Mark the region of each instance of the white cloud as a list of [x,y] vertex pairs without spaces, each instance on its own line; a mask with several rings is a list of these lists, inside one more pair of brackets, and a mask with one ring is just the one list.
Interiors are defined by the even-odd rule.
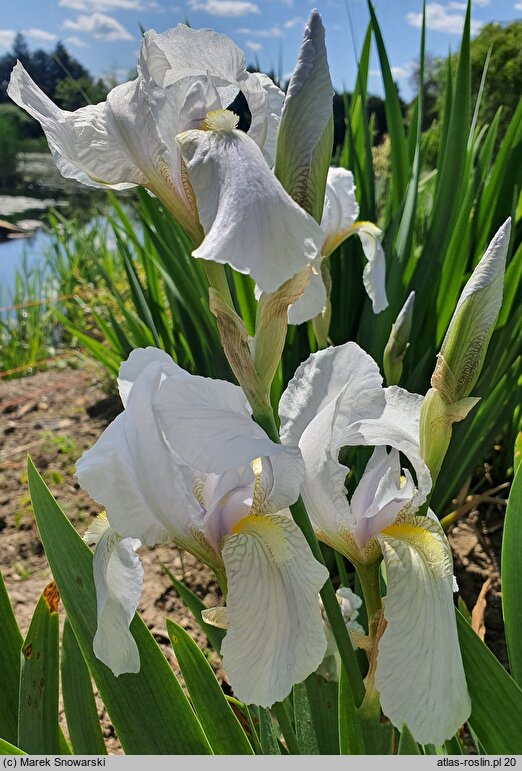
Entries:
[[68,8],[79,11],[87,12],[104,11],[115,9],[126,10],[143,10],[144,6],[140,0],[59,0],[59,5]]
[[66,29],[83,32],[91,34],[94,38],[107,41],[124,40],[134,40],[133,36],[114,18],[97,12],[90,15],[79,15],[75,21],[71,20],[66,20],[62,26]]
[[78,47],[85,48],[89,47],[87,43],[86,43],[80,38],[76,36],[70,36],[65,39],[66,43],[73,46]]
[[262,50],[263,49],[263,45],[261,43],[253,41],[247,40],[245,43],[245,47],[249,49],[253,52],[258,52]]
[[465,11],[467,7],[467,3],[465,2],[457,2],[453,1],[448,3],[447,7],[452,10],[456,10]]
[[416,66],[415,62],[409,61],[399,65],[395,65],[391,66],[392,76],[396,79],[401,79],[410,76],[414,70]]
[[285,21],[284,21],[282,25],[284,29],[291,29],[297,26],[305,28],[306,21],[301,17],[294,17]]
[[36,28],[31,28],[22,30],[23,34],[27,37],[37,40],[45,42],[51,42],[55,40],[57,36],[54,34],[42,29]]
[[252,13],[259,14],[261,9],[254,3],[241,0],[187,0],[191,10],[202,11],[212,15],[227,17],[237,17]]
[[283,31],[278,26],[274,26],[267,29],[263,28],[259,29],[245,28],[239,28],[236,30],[236,34],[243,35],[264,38],[283,37]]
[[514,5],[514,9],[517,10],[522,11],[522,2],[518,2]]
[[491,1],[492,0],[473,0],[473,4],[476,6],[483,7],[489,6]]
[[[427,3],[426,8],[426,24],[427,28],[435,31],[444,32],[450,34],[461,34],[464,22],[464,13],[454,13],[448,12],[448,8],[438,3]],[[409,25],[420,28],[422,25],[422,13],[417,13],[411,12],[406,15],[406,19]],[[482,23],[472,19],[471,24],[471,33],[476,34],[482,26]]]
[[0,29],[0,49],[9,49],[11,46],[16,33],[14,30],[4,29]]

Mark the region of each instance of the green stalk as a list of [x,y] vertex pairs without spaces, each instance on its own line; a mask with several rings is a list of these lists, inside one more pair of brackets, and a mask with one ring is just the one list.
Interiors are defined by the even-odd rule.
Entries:
[[231,309],[235,309],[226,274],[224,265],[207,260],[202,260],[203,265],[209,285],[214,288],[220,293],[227,304]]
[[[360,706],[364,698],[365,692],[364,684],[358,664],[355,652],[348,633],[337,597],[331,581],[327,580],[320,593],[324,608],[344,667],[346,671],[353,698],[356,706]],[[290,507],[295,521],[302,531],[309,545],[314,556],[321,564],[325,564],[321,550],[302,499],[300,497],[295,504]]]
[[382,600],[380,590],[380,560],[369,564],[361,563],[356,565],[356,569],[362,589],[368,620],[368,631],[371,637],[371,629],[374,617],[382,610]]

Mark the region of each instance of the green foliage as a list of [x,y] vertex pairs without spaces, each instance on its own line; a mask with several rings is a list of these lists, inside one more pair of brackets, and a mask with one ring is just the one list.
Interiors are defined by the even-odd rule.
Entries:
[[[500,132],[504,133],[517,107],[522,87],[522,20],[517,20],[506,24],[492,22],[485,25],[471,42],[470,49],[471,83],[471,93],[474,100],[478,97],[484,68],[488,58],[487,75],[484,85],[478,113],[478,125],[491,124],[500,107]],[[448,83],[448,70],[446,60],[431,56],[427,62],[423,93],[425,97],[426,109],[423,125],[423,129],[429,129],[430,136],[440,137],[440,119],[444,109],[444,96]],[[453,74],[456,70],[457,53],[450,56],[450,63]],[[425,160],[430,166],[435,159],[431,151]],[[418,75],[416,74],[415,83],[418,87]]]

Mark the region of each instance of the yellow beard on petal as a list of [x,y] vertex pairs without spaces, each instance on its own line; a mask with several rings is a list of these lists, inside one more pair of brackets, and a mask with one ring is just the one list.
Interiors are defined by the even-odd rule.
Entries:
[[238,115],[229,110],[220,109],[208,112],[198,128],[204,131],[220,131],[231,132],[238,127],[239,119]]
[[423,554],[432,571],[441,577],[446,575],[448,567],[448,547],[439,537],[424,527],[409,523],[400,523],[389,526],[381,532],[384,535],[408,543],[417,551]]
[[288,561],[293,556],[284,537],[282,529],[268,516],[250,514],[237,522],[232,529],[230,533],[237,534],[258,536],[268,548],[276,564],[281,565]]

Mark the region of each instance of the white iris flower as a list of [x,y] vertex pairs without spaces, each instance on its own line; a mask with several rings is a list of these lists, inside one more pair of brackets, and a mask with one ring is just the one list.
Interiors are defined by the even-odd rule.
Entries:
[[[222,645],[223,664],[238,699],[267,707],[287,696],[294,684],[302,681],[320,665],[327,647],[317,596],[329,574],[313,557],[308,544],[286,508],[297,499],[304,467],[298,448],[273,443],[251,417],[250,408],[240,388],[225,381],[193,376],[178,367],[167,354],[153,348],[135,350],[121,367],[118,383],[125,409],[77,463],[77,475],[81,485],[106,509],[107,521],[97,520],[86,539],[97,543],[94,556],[94,571],[98,602],[98,626],[94,642],[95,653],[116,675],[140,670],[138,649],[129,629],[140,596],[142,569],[135,551],[138,546],[171,541],[210,565],[228,586],[226,615],[228,630]],[[223,609],[209,614],[208,620],[224,617]]]
[[[230,265],[241,272],[251,274],[263,291],[272,292],[317,257],[323,236],[317,223],[290,199],[269,168],[273,165],[276,136],[284,95],[266,75],[247,72],[243,52],[228,38],[211,30],[194,30],[183,25],[162,33],[146,32],[141,43],[137,79],[113,88],[105,101],[70,112],[59,109],[34,82],[19,62],[13,70],[8,89],[9,97],[41,123],[55,161],[62,175],[90,186],[123,190],[140,184],[157,196],[193,239],[196,257]],[[228,118],[220,122],[215,115],[224,114],[240,92],[245,96],[251,118],[248,133],[236,131]],[[207,131],[198,130],[205,124]]]
[[[416,515],[430,490],[431,479],[419,451],[419,416],[422,397],[395,387],[383,389],[377,364],[353,342],[313,354],[297,371],[280,402],[282,443],[300,446],[306,470],[301,492],[318,537],[338,550],[358,566],[384,557],[388,590],[384,606],[386,627],[378,643],[375,683],[384,713],[398,729],[405,723],[419,743],[443,744],[469,716],[470,706],[457,635],[453,602],[454,585],[451,550],[436,516]],[[375,448],[350,502],[347,497],[345,481],[350,469],[339,460],[340,450],[361,445]],[[417,477],[415,482],[409,470],[401,471],[400,454],[408,460]]]

